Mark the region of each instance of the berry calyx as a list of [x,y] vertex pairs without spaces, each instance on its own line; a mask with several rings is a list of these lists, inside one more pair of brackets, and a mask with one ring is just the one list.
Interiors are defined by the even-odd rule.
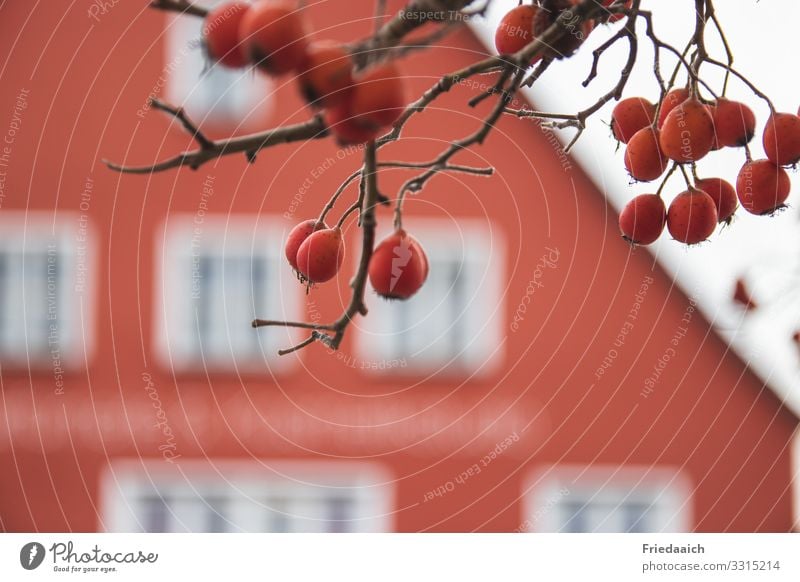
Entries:
[[[501,20],[495,32],[495,47],[499,54],[504,55],[514,54],[523,48],[534,39],[533,30],[533,22],[536,14],[540,9],[536,6],[529,4],[524,4],[516,7],[509,11]],[[541,55],[532,59],[531,65],[541,59]]]
[[634,198],[626,204],[619,216],[619,225],[624,239],[634,244],[647,245],[656,241],[664,230],[667,218],[667,210],[661,197],[655,194],[642,194]]
[[707,107],[696,98],[689,98],[671,110],[666,118],[660,132],[660,142],[663,153],[669,158],[680,163],[690,162],[700,160],[710,152],[714,144],[714,127],[712,117]]
[[299,68],[306,58],[307,40],[306,25],[298,10],[290,2],[261,0],[250,7],[241,20],[239,28],[242,55],[262,70],[273,75],[284,74]]
[[689,245],[697,244],[706,240],[713,233],[718,222],[716,207],[711,197],[706,193],[695,188],[691,188],[679,194],[669,206],[667,218],[667,227],[674,239]]
[[325,224],[317,221],[316,219],[309,219],[298,224],[291,230],[286,240],[284,249],[286,258],[290,265],[295,271],[299,272],[297,261],[297,257],[298,251],[303,242],[315,231],[327,228]]
[[712,198],[717,209],[718,219],[719,222],[729,224],[738,206],[738,201],[736,191],[732,185],[728,182],[719,178],[696,179],[695,186],[696,188],[705,192]]
[[612,118],[611,125],[613,134],[616,139],[627,144],[634,134],[640,130],[651,125],[653,122],[655,111],[655,105],[649,101],[641,97],[632,97],[620,101],[615,107],[612,113]]
[[737,176],[736,189],[737,195],[742,206],[748,212],[758,215],[769,215],[784,207],[784,203],[788,197],[791,187],[790,179],[785,170],[766,159],[746,162]]
[[721,147],[741,147],[750,142],[755,134],[756,119],[752,109],[745,104],[723,98],[719,98],[712,104],[711,109],[717,144]]
[[427,257],[422,246],[414,237],[399,229],[379,243],[376,247],[370,261],[368,273],[370,282],[377,294],[384,298],[405,300],[414,295],[423,285],[428,275],[429,265]]
[[644,182],[648,182],[657,179],[666,169],[668,161],[661,151],[659,136],[659,131],[651,127],[647,127],[636,132],[627,144],[624,157],[625,167],[633,179]]
[[238,1],[223,3],[212,10],[205,17],[202,31],[204,49],[210,60],[230,68],[238,68],[246,66],[249,60],[242,54],[239,45],[239,27],[242,19],[250,7],[249,3]]
[[301,244],[297,253],[297,266],[300,274],[311,283],[320,283],[330,280],[336,275],[344,260],[345,248],[341,228],[335,228],[318,230],[309,235]]
[[315,107],[321,108],[333,106],[341,102],[347,98],[349,89],[353,83],[352,72],[352,63],[348,53],[343,46],[333,42],[317,42],[309,46],[301,74],[297,78],[302,94],[308,103]]
[[767,158],[774,164],[781,166],[795,165],[800,159],[800,117],[790,113],[775,113],[768,120],[763,133],[763,145]]

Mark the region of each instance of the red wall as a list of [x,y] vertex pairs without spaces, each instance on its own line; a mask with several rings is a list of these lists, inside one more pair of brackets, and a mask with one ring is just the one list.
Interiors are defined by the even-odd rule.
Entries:
[[[406,391],[410,377],[396,374],[369,375],[349,368],[317,344],[297,355],[303,364],[283,375],[173,375],[154,359],[154,256],[161,222],[169,213],[196,212],[202,181],[212,173],[217,187],[210,212],[284,213],[311,160],[323,160],[337,150],[329,140],[277,147],[261,153],[256,164],[248,166],[242,156],[229,157],[199,169],[145,176],[121,176],[104,168],[100,158],[146,163],[190,146],[189,139],[157,112],[135,116],[162,69],[164,14],[143,9],[145,2],[119,2],[95,24],[81,4],[9,2],[2,9],[0,44],[2,49],[0,125],[10,116],[18,88],[31,91],[14,151],[3,208],[54,209],[77,209],[87,175],[96,182],[89,210],[97,258],[90,276],[96,285],[95,347],[87,368],[69,373],[63,397],[54,395],[51,371],[3,371],[0,436],[0,523],[5,530],[87,531],[98,528],[99,476],[109,458],[160,456],[142,373],[150,373],[173,426],[182,457],[367,458],[384,463],[397,477],[396,530],[510,531],[523,522],[521,491],[531,472],[553,463],[659,465],[679,466],[692,482],[694,526],[700,531],[785,531],[791,528],[789,443],[796,420],[710,329],[697,311],[651,394],[642,397],[644,382],[667,349],[690,303],[646,251],[632,250],[619,239],[613,211],[579,167],[564,168],[547,137],[531,123],[504,118],[483,147],[459,156],[458,161],[497,167],[493,178],[437,176],[407,207],[407,225],[417,216],[450,212],[488,222],[503,233],[507,247],[502,364],[492,376],[470,381],[437,375]],[[471,132],[488,103],[472,111],[463,105],[475,89],[457,87],[408,125],[406,140],[381,150],[381,159],[424,160],[440,152],[444,141]],[[403,63],[414,96],[447,70],[466,65],[484,50],[465,30],[450,37],[449,45]],[[369,32],[370,2],[326,3],[312,10],[315,26],[338,24],[329,36],[349,40]],[[462,472],[514,431],[522,439],[477,476],[444,497],[422,503],[425,494]],[[313,217],[344,176],[359,166],[358,156],[350,156],[315,182],[296,217]],[[558,266],[545,270],[516,332],[510,326],[544,248],[558,248]],[[262,126],[302,119],[307,115],[290,83],[277,93],[278,110]],[[325,319],[337,316],[347,290],[344,276],[340,294],[328,287],[311,292]],[[332,421],[394,424],[362,431],[335,429],[311,415]],[[401,170],[380,172],[381,189],[391,194],[409,174]],[[627,318],[645,277],[653,277],[636,320]],[[618,350],[612,366],[597,380],[595,373],[612,348]],[[626,321],[634,323],[621,347],[613,343]],[[391,220],[390,211],[382,208],[379,220]],[[352,333],[341,350],[352,352]]]

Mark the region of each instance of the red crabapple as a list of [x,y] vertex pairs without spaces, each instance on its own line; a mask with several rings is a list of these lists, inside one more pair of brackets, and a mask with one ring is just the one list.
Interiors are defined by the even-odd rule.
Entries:
[[780,166],[788,166],[796,164],[800,159],[800,117],[790,113],[776,113],[769,118],[763,133],[763,145],[767,158],[773,163]]
[[738,206],[738,201],[735,189],[730,183],[719,178],[696,179],[695,187],[707,193],[713,200],[717,209],[718,217],[719,222],[729,224]]
[[312,283],[321,283],[332,279],[336,274],[341,266],[344,259],[345,249],[341,228],[335,228],[318,230],[309,235],[301,244],[297,253],[297,263],[300,274]]
[[315,219],[309,219],[298,224],[290,231],[285,244],[285,255],[290,265],[295,271],[299,271],[297,261],[297,257],[298,251],[302,243],[315,231],[327,228],[324,223],[320,223]]
[[619,224],[623,237],[628,241],[634,244],[647,245],[655,242],[662,233],[666,223],[667,213],[665,205],[661,197],[655,194],[642,194],[634,198],[626,204],[619,216]]
[[714,127],[712,117],[707,107],[696,98],[689,98],[676,107],[668,114],[660,131],[660,143],[663,153],[669,158],[680,163],[696,161],[701,159],[710,152],[714,144]]
[[313,106],[321,108],[336,105],[347,98],[349,89],[353,83],[352,74],[352,63],[348,53],[342,45],[331,42],[318,42],[310,45],[301,72],[298,76],[297,80],[306,101]]
[[307,35],[305,23],[299,12],[292,3],[283,0],[277,1],[261,0],[251,6],[242,19],[239,28],[239,36],[243,55],[262,70],[273,75],[285,74],[300,67],[305,60],[307,45]]
[[784,207],[784,203],[788,197],[791,186],[790,178],[784,169],[774,164],[769,160],[763,159],[745,163],[738,174],[736,185],[737,196],[743,208],[750,213],[760,215],[771,214]]
[[414,295],[423,285],[428,275],[429,267],[428,260],[423,248],[417,240],[403,230],[398,230],[377,245],[371,258],[368,271],[370,282],[379,296],[390,299],[407,299]]
[[667,166],[668,161],[661,151],[659,136],[659,132],[651,127],[647,127],[637,132],[628,142],[624,156],[625,166],[632,178],[639,181],[648,182],[656,179],[663,174]]
[[623,143],[627,143],[634,134],[640,130],[652,124],[655,112],[655,105],[641,97],[632,97],[620,101],[615,107],[612,113],[611,127],[615,138]]
[[681,193],[673,200],[668,209],[667,224],[668,230],[675,240],[691,245],[705,241],[713,233],[718,222],[716,207],[711,197],[706,193],[691,187],[690,189]]
[[204,20],[203,31],[203,43],[205,51],[211,61],[217,62],[226,67],[233,68],[238,68],[246,66],[249,61],[242,53],[239,47],[239,26],[243,17],[250,7],[249,3],[238,1],[223,3],[208,12]]
[[357,79],[346,99],[340,104],[326,112],[325,122],[340,144],[349,144],[362,143],[374,138],[384,129],[392,124],[402,113],[406,104],[404,79],[393,64],[385,64],[369,70]]
[[662,127],[666,118],[673,109],[685,101],[690,97],[690,92],[688,88],[676,88],[668,92],[665,96],[661,104],[661,107],[659,111],[658,128]]
[[[495,32],[495,46],[499,54],[504,55],[514,54],[523,48],[533,40],[533,24],[534,18],[539,8],[530,4],[524,4],[511,9],[501,20]],[[532,64],[541,59],[541,55],[534,58],[531,63]]]
[[753,111],[745,104],[723,98],[718,98],[711,107],[711,111],[718,145],[722,147],[740,147],[746,145],[753,137],[755,133],[756,120]]

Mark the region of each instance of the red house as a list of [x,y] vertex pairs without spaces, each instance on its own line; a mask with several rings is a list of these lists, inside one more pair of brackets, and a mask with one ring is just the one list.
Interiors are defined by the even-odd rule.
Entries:
[[[150,96],[181,104],[210,135],[218,137],[300,121],[310,116],[291,81],[214,68],[203,74],[199,19],[152,11],[144,1],[53,6],[10,1],[1,10],[2,69],[0,188],[0,526],[4,531],[784,531],[792,529],[792,474],[789,445],[799,419],[728,348],[696,307],[647,253],[620,242],[613,211],[590,179],[564,155],[553,135],[513,119],[503,119],[483,146],[459,155],[459,162],[495,166],[494,176],[438,175],[406,203],[405,224],[429,249],[432,275],[420,295],[405,303],[385,303],[370,295],[370,316],[355,321],[338,353],[316,345],[285,357],[275,355],[298,336],[284,329],[250,329],[253,316],[324,321],[336,318],[349,298],[348,275],[305,294],[281,256],[282,240],[294,223],[316,215],[335,188],[362,163],[359,148],[339,149],[328,139],[264,149],[252,165],[242,156],[227,156],[198,168],[142,176],[113,173],[101,159],[144,165],[194,146],[177,124],[148,106]],[[409,124],[403,140],[379,151],[382,160],[426,161],[477,125],[489,102],[473,110],[464,105],[488,78],[457,86]],[[486,53],[466,27],[431,52],[412,54],[401,63],[414,95],[421,93],[441,75]],[[349,40],[370,34],[372,2],[313,4],[308,15],[321,37]],[[410,174],[406,169],[383,169],[378,177],[381,191],[391,195]],[[346,273],[356,268],[358,232],[349,222]],[[358,196],[354,185],[334,210],[335,217]],[[378,214],[382,234],[391,226],[391,208]]]

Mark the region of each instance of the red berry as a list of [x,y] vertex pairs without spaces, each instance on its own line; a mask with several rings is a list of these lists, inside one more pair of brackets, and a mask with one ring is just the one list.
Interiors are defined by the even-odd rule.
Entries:
[[239,34],[243,55],[265,72],[276,75],[287,73],[300,67],[305,60],[307,45],[307,35],[305,23],[299,12],[290,2],[261,0],[250,7],[242,18],[239,29]]
[[628,142],[625,153],[625,166],[632,178],[639,181],[648,182],[656,179],[663,174],[669,162],[660,150],[659,132],[651,127],[647,127],[638,131]]
[[714,127],[712,117],[707,107],[696,98],[690,98],[673,109],[667,116],[661,129],[660,138],[661,149],[666,156],[674,161],[682,163],[700,160],[710,152],[714,144]]
[[[539,8],[533,5],[525,4],[516,7],[509,11],[501,20],[495,32],[495,46],[499,54],[504,55],[514,54],[523,48],[533,40],[533,24],[534,18]],[[541,59],[540,55],[532,60],[531,64]]]
[[738,201],[735,189],[730,183],[719,178],[708,178],[696,180],[695,187],[707,193],[713,200],[717,209],[719,223],[729,223],[738,206]]
[[668,92],[665,96],[663,100],[659,111],[658,128],[662,127],[666,118],[673,109],[685,101],[690,97],[690,91],[686,88],[677,88]]
[[767,158],[773,163],[780,166],[795,165],[800,159],[800,117],[790,113],[776,113],[768,119],[763,135],[763,144]]
[[624,238],[630,242],[636,244],[647,245],[656,241],[663,231],[667,217],[666,207],[661,197],[654,194],[645,194],[634,197],[623,209],[619,218],[619,226]]
[[740,147],[746,145],[755,135],[756,120],[753,111],[745,104],[723,98],[718,98],[711,108],[717,143],[721,147]]
[[341,102],[347,98],[348,90],[353,83],[352,74],[352,63],[348,53],[341,45],[331,42],[319,42],[311,45],[308,50],[302,73],[297,78],[301,91],[307,102],[316,107],[329,107]]
[[326,125],[334,136],[338,144],[342,145],[357,144],[364,143],[377,137],[380,132],[380,128],[374,127],[364,127],[356,123],[354,118],[351,114],[347,103],[344,102],[325,110],[324,119]]
[[611,125],[613,133],[616,139],[626,144],[636,132],[652,124],[655,112],[655,105],[641,97],[632,97],[620,101],[615,107],[613,111]]
[[295,271],[299,271],[297,261],[297,257],[298,251],[301,245],[314,231],[327,228],[324,223],[320,223],[315,219],[309,219],[298,224],[290,231],[285,244],[285,255],[290,265]]
[[368,273],[371,285],[380,296],[390,299],[407,299],[414,295],[422,286],[427,278],[429,266],[427,257],[420,243],[412,236],[402,230],[398,230],[377,245],[370,261]]
[[706,240],[714,231],[718,221],[716,207],[711,197],[706,193],[693,187],[677,196],[669,206],[667,220],[667,227],[674,239],[687,244],[696,244]]
[[340,144],[362,143],[374,138],[385,128],[393,123],[402,113],[406,104],[403,78],[392,64],[380,66],[367,72],[356,81],[346,100],[326,113],[326,123]]
[[790,178],[784,169],[765,159],[745,163],[738,174],[736,185],[737,195],[743,208],[749,212],[758,215],[771,214],[783,207],[791,188]]
[[317,230],[307,237],[300,246],[297,253],[297,260],[298,270],[310,283],[319,283],[327,281],[334,277],[338,271],[344,259],[345,249],[341,230],[337,228]]
[[740,278],[736,280],[733,296],[733,301],[741,306],[748,311],[757,308],[757,304],[753,298],[743,279]]
[[206,53],[211,60],[227,67],[234,68],[244,67],[248,62],[239,47],[239,28],[241,20],[250,7],[249,3],[238,1],[224,3],[209,12],[204,20],[203,31],[203,42]]

